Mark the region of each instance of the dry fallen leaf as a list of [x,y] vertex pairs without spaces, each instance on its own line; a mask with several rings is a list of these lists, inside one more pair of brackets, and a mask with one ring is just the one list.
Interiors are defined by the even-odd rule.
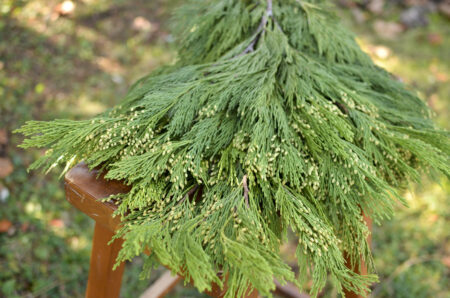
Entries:
[[54,219],[49,222],[50,227],[51,226],[57,228],[63,228],[65,225],[62,219]]
[[95,62],[102,70],[108,73],[123,73],[123,67],[116,61],[107,57],[98,57]]
[[434,45],[438,45],[442,44],[443,40],[443,36],[437,33],[431,33],[429,34],[428,35],[428,40],[430,44]]
[[[6,129],[0,129],[0,144],[7,144],[8,142],[8,137]],[[1,70],[1,66],[0,68]]]
[[442,261],[443,264],[449,268],[450,268],[450,256],[447,256],[443,257],[441,261]]
[[12,223],[8,220],[4,219],[5,220],[0,220],[0,233],[2,233],[6,232],[12,227]]
[[4,178],[8,176],[12,173],[14,168],[12,163],[9,158],[1,157],[0,158],[0,178]]
[[151,31],[152,29],[152,23],[148,20],[145,18],[141,16],[134,18],[132,25],[132,28],[137,31]]
[[436,72],[434,75],[437,81],[440,82],[447,82],[448,80],[448,75],[446,73],[442,72]]

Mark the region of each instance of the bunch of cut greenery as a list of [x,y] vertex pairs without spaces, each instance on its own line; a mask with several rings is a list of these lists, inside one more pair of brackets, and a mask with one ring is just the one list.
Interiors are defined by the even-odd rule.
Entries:
[[[411,179],[418,179],[420,170],[437,169],[449,176],[449,134],[434,128],[427,106],[387,72],[375,66],[357,45],[352,35],[341,26],[326,1],[301,0],[218,0],[191,1],[177,11],[174,31],[178,41],[178,62],[137,81],[121,104],[91,120],[73,121],[29,122],[17,131],[28,137],[21,146],[49,148],[45,155],[30,167],[48,170],[58,164],[65,164],[65,171],[83,159],[91,168],[102,167],[108,179],[120,179],[132,186],[130,193],[114,196],[118,204],[117,213],[126,223],[116,236],[126,239],[116,262],[128,261],[150,247],[153,253],[147,257],[142,274],[147,276],[154,264],[161,263],[181,273],[201,291],[211,288],[211,283],[223,284],[216,274],[220,269],[227,277],[228,297],[241,297],[250,285],[266,296],[275,286],[272,279],[292,281],[301,286],[308,277],[312,279],[311,295],[317,295],[329,277],[340,293],[344,288],[363,294],[376,279],[375,275],[362,276],[347,268],[343,254],[349,255],[351,268],[361,266],[361,259],[374,271],[367,239],[369,232],[361,214],[366,214],[377,222],[392,215],[394,203],[401,199],[397,192]],[[285,240],[289,227],[297,234],[299,241],[296,252],[300,271],[297,280],[291,269],[279,256],[279,246]]]

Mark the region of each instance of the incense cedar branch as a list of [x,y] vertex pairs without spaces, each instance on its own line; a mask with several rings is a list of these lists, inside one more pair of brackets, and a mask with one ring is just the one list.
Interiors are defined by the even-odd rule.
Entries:
[[[108,179],[123,180],[132,187],[129,193],[116,196],[118,206],[117,213],[125,223],[116,236],[126,239],[116,262],[128,261],[149,247],[153,253],[146,258],[142,274],[147,277],[153,265],[161,263],[181,273],[201,291],[211,288],[211,282],[222,283],[215,273],[221,270],[228,276],[228,297],[241,297],[250,285],[267,297],[275,287],[273,280],[292,281],[302,288],[308,278],[312,279],[311,295],[317,296],[329,278],[340,293],[345,288],[363,294],[376,279],[376,274],[362,276],[347,269],[343,255],[347,254],[356,267],[363,258],[370,272],[374,272],[372,257],[366,238],[369,232],[362,218],[362,212],[378,222],[393,215],[393,208],[408,180],[418,180],[422,171],[437,170],[449,176],[449,134],[435,127],[424,102],[386,71],[376,66],[359,47],[352,36],[339,22],[326,1],[300,0],[198,0],[190,1],[176,12],[173,31],[178,43],[178,59],[175,65],[164,67],[137,81],[120,104],[90,120],[56,120],[48,122],[30,121],[17,131],[27,136],[21,147],[49,149],[30,167],[48,170],[57,165],[65,165],[64,172],[83,159],[91,168],[102,167]],[[298,279],[279,255],[280,244],[286,241],[289,227],[298,237],[297,255],[300,272]]]

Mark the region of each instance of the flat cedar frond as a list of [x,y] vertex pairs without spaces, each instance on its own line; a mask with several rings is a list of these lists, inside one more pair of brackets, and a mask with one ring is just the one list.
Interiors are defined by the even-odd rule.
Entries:
[[[360,276],[347,268],[343,255],[347,253],[353,266],[360,266],[361,257],[373,273],[373,263],[367,239],[369,232],[362,218],[362,211],[376,221],[392,216],[393,207],[400,198],[396,190],[405,186],[405,181],[419,178],[419,170],[436,169],[449,176],[450,141],[447,133],[434,128],[427,105],[387,72],[375,66],[357,45],[353,37],[338,21],[325,1],[301,0],[224,0],[218,1],[196,0],[177,10],[175,32],[179,45],[178,63],[137,81],[121,104],[89,121],[56,120],[49,122],[29,122],[17,131],[28,137],[21,147],[45,147],[50,150],[31,167],[49,169],[58,164],[67,164],[66,169],[84,159],[91,167],[102,166],[108,179],[121,179],[132,186],[130,193],[115,197],[119,202],[117,213],[126,223],[116,236],[126,239],[117,261],[129,260],[149,247],[153,253],[143,269],[148,271],[157,260],[192,280],[199,291],[209,289],[212,282],[221,283],[215,273],[221,269],[228,278],[228,297],[241,296],[249,286],[268,296],[274,287],[273,278],[296,282],[300,287],[308,277],[313,281],[311,293],[317,296],[329,277],[340,293],[344,287],[363,294],[376,279],[375,275]],[[298,281],[279,255],[279,245],[285,240],[288,227],[299,237],[297,252],[300,274]]]

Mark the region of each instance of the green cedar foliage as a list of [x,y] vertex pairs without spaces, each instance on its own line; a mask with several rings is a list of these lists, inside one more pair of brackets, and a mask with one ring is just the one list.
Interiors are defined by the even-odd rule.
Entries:
[[[369,232],[363,220],[362,212],[377,222],[392,215],[394,205],[400,198],[397,192],[408,180],[419,179],[419,170],[436,169],[449,176],[449,134],[434,128],[427,106],[387,72],[379,68],[362,52],[351,34],[342,27],[325,1],[299,0],[196,0],[179,9],[174,30],[179,46],[178,62],[141,79],[131,89],[121,104],[91,120],[73,121],[29,122],[17,131],[28,137],[21,147],[49,147],[46,154],[30,167],[49,169],[58,164],[66,164],[65,171],[83,159],[92,168],[102,166],[108,179],[122,179],[133,188],[128,194],[116,196],[118,207],[117,213],[126,223],[116,236],[126,239],[117,261],[129,260],[150,248],[152,252],[144,264],[143,276],[147,275],[153,265],[159,262],[190,279],[201,292],[210,288],[212,282],[221,283],[215,272],[222,271],[228,278],[228,297],[240,297],[250,285],[266,296],[274,289],[273,276],[282,281],[295,281],[300,287],[308,277],[313,281],[311,295],[317,295],[329,277],[340,292],[345,288],[362,294],[376,279],[375,275],[360,276],[345,267],[344,254],[348,255],[354,267],[360,266],[360,255],[373,273],[372,257],[366,238]],[[292,229],[299,238],[297,254],[300,271],[298,280],[279,256],[279,247],[287,238],[287,229]]]

